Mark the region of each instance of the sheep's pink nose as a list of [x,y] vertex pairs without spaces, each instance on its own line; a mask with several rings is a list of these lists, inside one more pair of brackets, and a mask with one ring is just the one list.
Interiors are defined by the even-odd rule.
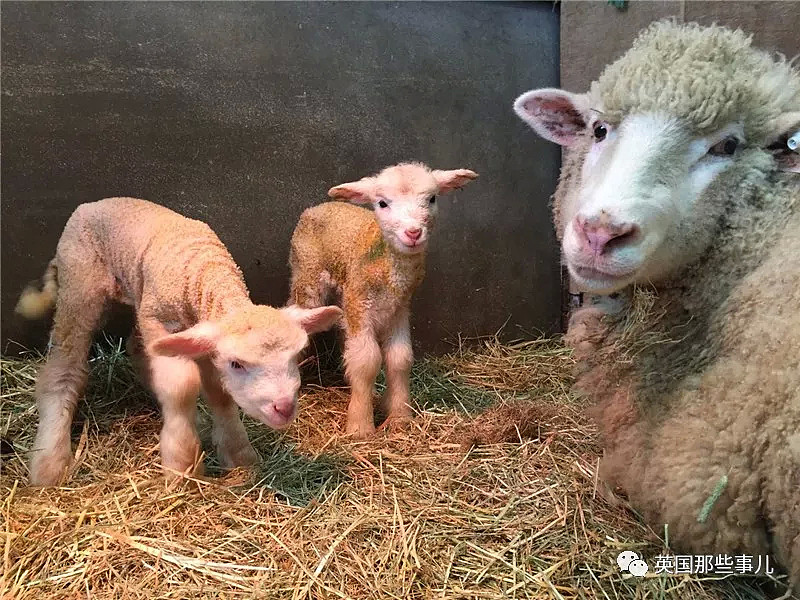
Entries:
[[275,412],[288,419],[290,417],[291,417],[294,411],[295,403],[294,397],[290,396],[274,400],[272,405]]
[[409,228],[405,230],[405,234],[410,240],[416,241],[420,237],[422,232],[421,228]]
[[620,242],[627,238],[632,238],[638,227],[631,223],[613,223],[605,218],[586,218],[579,215],[575,220],[575,227],[584,246],[588,248],[593,254],[602,254],[612,240]]

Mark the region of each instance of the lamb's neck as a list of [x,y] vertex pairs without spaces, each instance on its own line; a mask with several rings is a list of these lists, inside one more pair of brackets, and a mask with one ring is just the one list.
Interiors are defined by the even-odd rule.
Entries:
[[227,261],[221,261],[204,265],[203,269],[198,272],[191,282],[190,289],[194,291],[191,299],[197,321],[212,320],[218,320],[223,316],[242,307],[252,304],[247,288],[240,270],[235,264]]
[[415,254],[403,254],[396,252],[389,252],[389,284],[396,293],[404,297],[410,297],[423,278],[425,273],[426,251]]

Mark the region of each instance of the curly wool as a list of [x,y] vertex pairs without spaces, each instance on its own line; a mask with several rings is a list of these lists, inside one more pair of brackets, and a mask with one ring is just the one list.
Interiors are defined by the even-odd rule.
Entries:
[[770,53],[751,47],[751,37],[739,30],[733,31],[719,26],[703,27],[694,23],[682,25],[671,20],[654,23],[637,37],[632,47],[622,58],[608,66],[597,81],[592,84],[590,95],[607,120],[618,123],[626,114],[641,112],[657,112],[676,116],[693,127],[699,135],[706,135],[732,122],[742,122],[747,141],[756,144],[764,143],[770,134],[770,125],[776,116],[784,112],[800,110],[800,78],[790,62],[783,57],[774,58]]

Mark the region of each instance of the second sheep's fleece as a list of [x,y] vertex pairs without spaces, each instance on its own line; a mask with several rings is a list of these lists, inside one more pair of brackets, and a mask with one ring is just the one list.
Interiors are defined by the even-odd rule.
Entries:
[[605,447],[600,474],[611,487],[622,491],[656,531],[667,529],[674,550],[699,554],[773,555],[787,570],[795,588],[800,589],[800,252],[800,177],[796,173],[798,161],[785,142],[800,126],[800,75],[788,61],[753,48],[746,34],[715,26],[682,25],[660,21],[641,33],[630,51],[606,69],[585,95],[547,88],[525,93],[515,103],[516,112],[541,135],[566,147],[567,154],[552,208],[567,267],[579,286],[596,297],[573,315],[567,337],[581,366],[577,386],[593,400]]
[[376,175],[329,189],[330,197],[371,206],[372,210],[341,202],[329,202],[307,209],[301,216],[292,238],[290,258],[292,277],[290,304],[310,308],[335,300],[345,310],[342,325],[345,336],[344,358],[347,377],[352,389],[347,418],[347,433],[364,438],[374,432],[373,399],[374,384],[384,358],[387,386],[382,406],[389,422],[401,422],[410,418],[409,375],[413,359],[409,325],[409,311],[412,294],[424,277],[426,249],[438,210],[437,196],[462,187],[478,176],[470,170],[433,170],[419,163],[403,163],[385,169]]
[[202,470],[199,442],[195,426],[197,396],[201,388],[213,416],[212,438],[224,468],[258,461],[239,416],[237,405],[250,416],[274,428],[286,427],[295,417],[300,380],[297,359],[312,333],[329,328],[342,315],[339,307],[329,306],[306,310],[295,307],[281,309],[252,304],[240,270],[221,241],[205,223],[189,219],[161,206],[133,198],[113,198],[80,205],[69,219],[46,272],[42,291],[25,290],[16,310],[29,318],[42,317],[54,302],[56,307],[49,356],[38,377],[36,388],[39,424],[31,455],[30,480],[35,485],[55,485],[63,478],[70,462],[70,425],[87,379],[87,356],[93,335],[112,300],[135,307],[137,334],[131,347],[139,347],[142,376],[161,404],[164,422],[160,440],[162,462],[168,474]]

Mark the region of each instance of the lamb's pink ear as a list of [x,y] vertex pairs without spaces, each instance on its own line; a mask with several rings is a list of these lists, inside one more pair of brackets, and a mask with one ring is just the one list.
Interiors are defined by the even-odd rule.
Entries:
[[514,109],[517,115],[528,124],[542,137],[563,146],[570,146],[576,142],[580,133],[587,127],[583,98],[584,97],[551,87],[529,91],[518,97],[514,103]]
[[193,359],[202,357],[212,352],[215,348],[221,334],[218,327],[214,323],[202,322],[181,332],[164,336],[150,344],[149,350],[153,355],[168,356],[179,356]]
[[445,193],[455,189],[459,189],[471,181],[477,178],[479,174],[467,169],[447,170],[449,171],[435,170],[431,172],[437,181],[439,186],[439,193]]
[[[780,170],[789,172],[800,173],[800,111],[784,113],[776,119],[772,127],[774,134],[768,142],[767,150],[773,154]],[[788,145],[788,140],[795,140],[797,145],[793,151]]]
[[293,304],[280,310],[284,312],[292,319],[298,323],[308,334],[312,334],[330,329],[342,316],[342,310],[336,306],[327,306],[311,309],[305,309]]
[[328,196],[334,199],[343,200],[355,203],[372,203],[375,199],[375,187],[373,178],[364,178],[359,181],[337,185],[328,191]]

